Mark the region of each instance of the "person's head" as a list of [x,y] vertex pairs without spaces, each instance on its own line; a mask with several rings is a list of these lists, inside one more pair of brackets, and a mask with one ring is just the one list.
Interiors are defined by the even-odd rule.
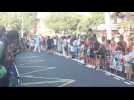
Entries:
[[111,42],[112,42],[116,41],[114,39],[114,36],[111,40]]
[[111,44],[111,40],[107,40],[106,42],[108,46],[109,45]]
[[93,32],[91,28],[90,29],[89,27],[88,32],[92,33]]
[[119,41],[123,41],[124,38],[123,35],[120,35],[119,39],[121,40]]
[[103,35],[102,38],[102,42],[106,41],[106,39]]

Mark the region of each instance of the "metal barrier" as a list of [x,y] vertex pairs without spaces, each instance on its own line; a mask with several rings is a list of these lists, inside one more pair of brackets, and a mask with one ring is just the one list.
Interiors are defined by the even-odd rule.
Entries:
[[21,86],[21,78],[19,72],[15,63],[14,61],[13,65],[15,69],[16,74],[17,76],[16,75],[17,81],[17,86]]

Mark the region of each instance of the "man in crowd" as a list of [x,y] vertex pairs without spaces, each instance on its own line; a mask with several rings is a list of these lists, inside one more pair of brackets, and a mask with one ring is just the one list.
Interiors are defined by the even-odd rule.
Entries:
[[35,45],[34,50],[36,53],[37,49],[40,54],[40,37],[41,36],[37,35],[35,37]]

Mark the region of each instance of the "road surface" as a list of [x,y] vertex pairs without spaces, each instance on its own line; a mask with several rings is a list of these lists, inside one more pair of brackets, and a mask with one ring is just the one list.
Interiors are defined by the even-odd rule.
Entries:
[[132,83],[124,79],[119,78],[118,76],[114,76],[107,72],[91,69],[93,68],[88,68],[84,65],[73,60],[69,58],[68,59],[62,56],[48,54],[44,52],[42,53],[25,52],[18,54],[16,57],[16,65],[18,70],[21,77],[21,86],[24,87],[133,87],[134,85],[133,81]]

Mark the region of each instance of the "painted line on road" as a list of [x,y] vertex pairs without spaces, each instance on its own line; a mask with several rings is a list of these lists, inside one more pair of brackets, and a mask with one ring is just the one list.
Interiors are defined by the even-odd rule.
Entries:
[[76,81],[74,80],[69,80],[68,82],[58,86],[59,87],[63,87],[68,85]]
[[29,72],[22,74],[21,75],[21,76],[24,75],[33,73],[42,71],[46,71],[51,69],[55,69],[57,67],[48,67],[48,68],[37,70]]
[[60,78],[50,78],[40,77],[36,77],[32,75],[25,75],[20,77],[26,78],[30,78],[39,79],[39,78],[42,79],[62,79]]
[[17,66],[17,68],[44,68],[46,66]]
[[34,85],[45,84],[49,84],[61,82],[62,81],[43,81],[39,82],[29,82],[20,84],[23,86],[32,85]]
[[129,81],[130,83],[134,85],[134,82],[133,81]]
[[32,60],[26,60],[16,61],[20,63],[22,62],[26,62],[31,63],[29,62],[35,63],[39,62],[37,63],[43,62],[47,62],[44,60],[40,60],[34,59],[36,60],[30,59]]
[[64,83],[64,84],[58,86],[58,87],[62,87],[72,83],[73,81],[74,83],[74,80],[68,79],[59,79],[61,80],[53,81],[48,81],[34,82],[30,82],[20,84],[23,86],[33,85],[46,84],[59,83],[65,82]]
[[115,79],[120,80],[120,78],[116,77],[112,77]]
[[109,73],[113,76],[118,78],[122,80],[126,80],[126,79],[117,75],[112,73],[105,70],[102,72],[107,73]]
[[66,82],[64,84],[57,86],[59,87],[63,87],[68,85],[76,81],[71,79],[67,79],[55,78],[51,78],[39,77],[35,77],[32,75],[25,75],[21,77],[26,78],[32,78],[39,79],[39,78],[43,79],[47,79],[51,80],[49,79],[53,80],[51,79],[55,80],[59,80],[57,81],[44,81],[43,83],[41,82],[37,82],[39,83],[35,82],[23,83],[21,84],[23,85],[27,85],[36,84],[40,83],[38,84],[51,83],[64,82]]
[[132,84],[128,82],[123,82],[128,85],[132,85]]

